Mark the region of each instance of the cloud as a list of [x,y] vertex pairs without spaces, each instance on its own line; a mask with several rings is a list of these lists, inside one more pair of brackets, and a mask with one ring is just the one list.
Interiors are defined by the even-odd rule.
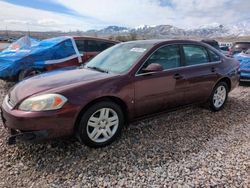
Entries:
[[40,19],[42,20],[38,20],[37,23],[42,26],[53,26],[57,25],[57,26],[61,25],[65,25],[66,24],[58,20],[52,19]]
[[47,0],[60,6],[58,7],[65,7],[75,13],[74,15],[59,13],[19,6],[0,1],[1,12],[0,17],[1,20],[6,20],[0,26],[3,29],[7,25],[9,29],[25,30],[24,24],[28,24],[31,30],[61,30],[65,31],[72,30],[79,30],[98,29],[110,25],[115,25],[131,27],[135,27],[141,25],[153,25],[168,24],[183,28],[192,28],[216,22],[222,24],[229,24],[250,19],[249,11],[250,9],[250,3],[245,0],[125,0],[107,0],[103,1],[97,0]]
[[8,20],[3,20],[4,23],[17,24],[28,24],[29,22],[24,20],[10,19],[6,19]]
[[56,2],[73,10],[82,15],[89,16],[110,24],[115,24],[133,27],[144,24],[152,25],[165,24],[170,24],[181,27],[196,27],[199,25],[207,24],[212,22],[227,23],[235,22],[249,18],[250,3],[245,0],[125,0],[107,0],[103,1],[97,0],[70,0],[72,1],[64,0],[53,0]]
[[0,1],[1,12],[0,15],[0,20],[2,20],[2,24],[0,24],[0,29],[3,30],[7,27],[10,30],[22,30],[26,31],[27,29],[37,31],[59,30],[63,31],[76,30],[84,30],[91,29],[93,26],[90,20],[87,19],[83,20],[73,16],[59,13],[36,9],[20,6],[14,5],[6,2]]
[[93,0],[89,1],[75,0],[67,1],[69,0],[56,0],[54,1],[65,6],[73,10],[79,14],[91,17],[100,20],[105,23],[113,25],[120,25],[133,27],[139,25],[146,24],[155,25],[159,24],[168,23],[172,24],[175,22],[172,18],[174,14],[173,10],[169,7],[161,7],[159,1],[147,0],[104,0],[106,1]]

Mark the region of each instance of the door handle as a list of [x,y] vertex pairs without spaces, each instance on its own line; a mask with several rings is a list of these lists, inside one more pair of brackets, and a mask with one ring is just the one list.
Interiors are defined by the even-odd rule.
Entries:
[[212,67],[211,70],[211,72],[216,72],[216,68],[214,67]]
[[182,79],[184,77],[182,76],[181,75],[177,73],[178,74],[176,74],[172,77],[177,80],[178,79]]

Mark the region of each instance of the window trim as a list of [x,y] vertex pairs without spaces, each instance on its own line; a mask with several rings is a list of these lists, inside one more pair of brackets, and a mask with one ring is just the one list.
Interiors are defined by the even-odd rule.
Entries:
[[[209,54],[207,48],[203,46],[198,44],[188,43],[176,43],[174,44],[166,44],[159,47],[152,52],[142,64],[138,69],[135,74],[135,78],[136,77],[142,76],[155,74],[160,73],[164,73],[166,72],[175,70],[180,69],[180,70],[192,67],[204,66],[209,65],[214,65],[222,63],[221,56],[219,54],[212,50],[214,53],[220,57],[220,61],[210,62],[210,59]],[[181,60],[180,58],[181,64],[181,66],[179,67],[168,69],[164,70],[160,72],[156,72],[140,73],[139,75],[139,72],[140,70],[147,61],[153,54],[155,52],[159,49],[163,47],[169,46],[171,45],[178,45],[180,50]],[[209,59],[209,62],[207,63],[186,66],[186,64],[184,54],[183,45],[197,45],[202,47],[207,51]],[[209,49],[211,50],[210,47]]]

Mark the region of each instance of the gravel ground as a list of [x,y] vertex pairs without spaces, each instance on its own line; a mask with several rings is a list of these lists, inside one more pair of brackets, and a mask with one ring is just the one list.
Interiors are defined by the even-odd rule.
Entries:
[[[121,139],[108,147],[99,149],[91,149],[78,143],[74,138],[56,140],[41,144],[19,144],[12,146],[6,146],[7,131],[0,125],[0,187],[171,187],[209,187],[213,186],[224,187],[250,187],[250,86],[240,86],[231,93],[224,110],[216,113],[211,112],[205,108],[195,106],[185,108],[146,120],[134,123],[125,131]],[[7,89],[10,85],[0,81],[1,102]]]

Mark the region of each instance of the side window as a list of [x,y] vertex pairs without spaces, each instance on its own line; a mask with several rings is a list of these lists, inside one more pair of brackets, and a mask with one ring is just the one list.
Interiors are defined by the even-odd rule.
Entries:
[[213,62],[220,61],[220,56],[216,54],[216,53],[211,50],[208,49],[208,50],[210,57],[210,61]]
[[184,50],[186,66],[195,65],[199,64],[208,63],[209,61],[208,55],[206,49],[204,47],[196,45],[183,45],[183,50]]
[[102,41],[88,40],[88,46],[87,51],[90,52],[100,52],[114,45],[113,43],[110,43]]
[[170,45],[172,46],[166,46],[159,49],[153,53],[150,57],[145,63],[143,67],[144,68],[146,68],[149,64],[156,63],[162,65],[163,69],[165,70],[179,67],[181,66],[180,59],[180,53],[179,46],[175,45]]
[[77,47],[79,52],[82,53],[86,51],[85,48],[85,41],[83,40],[75,40],[76,44]]

